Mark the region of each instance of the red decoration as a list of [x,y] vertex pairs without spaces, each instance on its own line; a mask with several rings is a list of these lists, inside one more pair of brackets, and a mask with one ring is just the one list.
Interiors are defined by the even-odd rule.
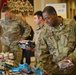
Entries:
[[7,4],[7,0],[2,0],[1,5],[1,9],[5,3],[6,4]]

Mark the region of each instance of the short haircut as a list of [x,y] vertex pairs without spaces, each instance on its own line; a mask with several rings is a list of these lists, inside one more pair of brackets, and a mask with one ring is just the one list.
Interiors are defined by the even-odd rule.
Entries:
[[50,14],[54,13],[58,14],[57,13],[54,7],[50,6],[46,6],[43,11],[43,13],[46,12],[50,15]]
[[42,12],[43,11],[38,11],[34,13],[34,17],[36,14],[39,18],[41,16],[43,19]]

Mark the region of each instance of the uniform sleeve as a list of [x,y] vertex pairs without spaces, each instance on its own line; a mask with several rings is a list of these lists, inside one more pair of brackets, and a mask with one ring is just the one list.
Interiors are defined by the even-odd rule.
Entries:
[[22,36],[23,39],[25,39],[30,36],[31,29],[29,25],[26,23],[25,22],[25,27],[24,25],[25,30],[23,35]]
[[76,23],[71,23],[71,33],[69,35],[70,38],[68,39],[69,41],[68,46],[70,54],[68,55],[74,60],[72,61],[76,61]]
[[21,19],[20,21],[20,25],[24,27],[25,29],[24,34],[23,32],[22,38],[25,39],[29,36],[30,36],[31,29],[29,24],[28,26],[28,23],[25,21]]
[[[37,59],[37,63],[36,67],[43,68],[41,69],[46,70],[50,75],[51,71],[50,73],[51,69],[50,71],[51,67],[52,59],[51,61],[52,57],[53,56],[51,56],[46,42],[43,36],[44,36],[44,34],[40,34],[37,44],[36,55]],[[44,33],[44,32],[43,31],[43,33]],[[37,37],[36,36],[36,38],[37,38]],[[37,57],[38,56],[40,57]]]
[[33,40],[34,35],[34,31],[30,25],[31,30],[30,33],[30,35],[25,39],[28,40]]

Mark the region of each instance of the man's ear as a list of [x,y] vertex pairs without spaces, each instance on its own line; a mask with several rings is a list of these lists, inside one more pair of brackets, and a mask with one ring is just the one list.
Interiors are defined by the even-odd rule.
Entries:
[[42,19],[41,15],[40,17],[39,17],[41,21]]

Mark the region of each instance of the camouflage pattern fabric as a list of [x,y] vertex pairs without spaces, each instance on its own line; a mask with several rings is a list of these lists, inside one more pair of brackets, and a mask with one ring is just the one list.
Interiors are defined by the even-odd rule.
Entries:
[[51,69],[50,71],[51,67],[50,64],[52,63],[51,59],[52,57],[49,52],[48,47],[46,44],[46,43],[43,38],[43,36],[45,36],[49,27],[44,23],[45,24],[41,26],[43,27],[38,27],[37,31],[36,31],[35,35],[34,39],[35,37],[36,48],[35,52],[36,62],[36,67],[42,68],[42,69],[47,71],[49,74],[50,75],[51,75]]
[[[66,68],[63,70],[60,69],[57,65],[58,62],[62,60],[66,57],[69,56],[73,58],[73,63],[76,64],[76,51],[75,47],[76,43],[76,26],[75,22],[69,19],[63,19],[63,24],[61,24],[57,27],[42,27],[42,29],[38,29],[36,35],[37,33],[36,37],[37,41],[36,42],[36,47],[37,45],[35,53],[37,61],[36,66],[41,68],[45,70],[50,74],[48,75],[51,75],[51,73],[57,75],[67,75],[65,74],[69,75],[73,72],[74,68],[76,71],[75,65],[71,67]],[[76,72],[73,74],[74,75],[76,74]]]
[[[50,30],[49,32],[48,30],[48,34],[45,36],[45,40],[48,40],[45,42],[47,42],[49,49],[50,54],[53,56],[53,59],[52,59],[56,65],[59,61],[60,61],[67,57],[68,56],[72,57],[72,58],[74,62],[72,63],[76,64],[76,51],[75,47],[76,43],[76,26],[75,22],[69,19],[63,19],[63,24],[58,25],[60,26],[55,27],[51,27]],[[74,69],[76,69],[76,68],[74,68],[76,66],[69,67],[62,70],[60,69],[59,68],[57,65],[53,66],[52,69],[51,67],[52,73],[60,75],[58,74],[63,75],[67,74],[68,75],[73,72]],[[51,31],[51,34],[50,32]]]
[[[14,16],[10,19],[7,17],[6,16],[4,20],[0,20],[0,26],[2,26],[3,33],[1,37],[2,45],[2,51],[5,52],[9,51],[14,53],[15,55],[15,60],[17,64],[18,64],[21,59],[22,54],[21,56],[22,52],[22,51],[19,47],[17,43],[18,43],[18,42],[21,38],[26,39],[30,34],[31,29],[29,25],[27,24],[29,23],[24,22],[20,17]],[[22,36],[20,33],[20,25],[24,27],[25,29],[24,33]],[[10,50],[7,49],[6,51],[6,48],[8,46]]]

